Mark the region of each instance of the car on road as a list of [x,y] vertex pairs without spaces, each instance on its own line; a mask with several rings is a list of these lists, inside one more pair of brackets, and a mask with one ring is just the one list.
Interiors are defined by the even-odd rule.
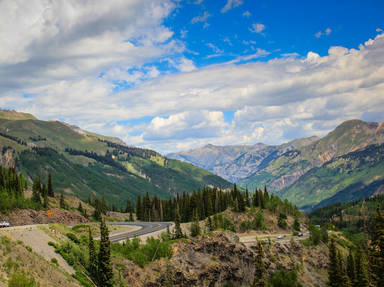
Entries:
[[5,228],[10,226],[10,223],[6,221],[2,221],[1,223],[0,221],[0,228]]
[[298,237],[302,237],[303,235],[304,234],[300,232],[298,235]]
[[280,235],[276,238],[279,240],[284,238],[286,236],[282,235]]

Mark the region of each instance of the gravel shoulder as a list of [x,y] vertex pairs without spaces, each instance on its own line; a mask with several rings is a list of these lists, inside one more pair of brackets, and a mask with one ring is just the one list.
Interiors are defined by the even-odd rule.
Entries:
[[75,273],[74,269],[58,254],[56,253],[54,248],[47,243],[51,241],[57,243],[59,243],[43,231],[40,227],[49,228],[49,226],[45,224],[46,225],[38,225],[18,226],[0,230],[0,236],[6,236],[12,239],[22,241],[26,245],[31,247],[33,251],[39,254],[44,257],[47,261],[51,261],[52,258],[56,258],[60,267],[66,272],[72,275]]

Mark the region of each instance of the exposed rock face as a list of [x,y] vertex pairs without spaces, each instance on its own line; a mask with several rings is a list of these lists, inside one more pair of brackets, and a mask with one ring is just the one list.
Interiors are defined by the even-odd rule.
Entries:
[[50,216],[48,216],[48,212],[42,210],[38,211],[30,209],[21,209],[12,211],[9,215],[0,215],[0,219],[3,220],[9,221],[12,226],[35,224],[61,223],[66,224],[79,224],[88,222],[88,220],[82,216],[68,211],[56,208],[50,209]]
[[0,154],[0,165],[8,168],[15,167],[14,154],[14,150],[10,148],[6,149],[7,148],[3,148],[3,150]]
[[[191,242],[181,242],[175,245],[175,252],[170,262],[174,271],[174,286],[222,286],[226,284],[231,284],[231,286],[249,286],[249,282],[252,282],[254,270],[253,264],[254,260],[252,251],[238,242],[238,238],[233,234],[226,232],[216,232],[211,236],[203,236],[196,239]],[[144,286],[164,286],[166,272],[154,282],[147,282]]]
[[[152,263],[142,269],[127,260],[118,264],[125,266],[120,273],[130,286],[146,286],[150,287],[171,286],[251,286],[254,279],[254,249],[255,245],[247,246],[239,242],[238,238],[234,233],[217,231],[209,235],[200,236],[192,240],[180,241],[173,244],[174,252],[172,257],[169,261],[162,259]],[[328,258],[327,247],[323,245],[312,247],[306,247],[298,242],[283,241],[264,245],[266,272],[267,280],[272,273],[281,270],[298,270],[298,277],[303,286],[326,286]]]

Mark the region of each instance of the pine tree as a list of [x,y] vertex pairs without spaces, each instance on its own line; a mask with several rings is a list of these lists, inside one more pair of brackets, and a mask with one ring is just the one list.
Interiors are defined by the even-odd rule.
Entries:
[[195,210],[194,215],[195,213],[194,218],[194,220],[191,225],[190,229],[190,233],[192,237],[196,237],[196,236],[200,235],[201,231],[198,218],[197,214],[197,210]]
[[[359,245],[356,252],[355,264],[356,266],[356,282],[355,286],[360,287],[369,287],[368,270],[366,259],[363,251],[360,245]],[[381,276],[383,275],[382,273]]]
[[349,254],[347,258],[347,269],[346,267],[347,274],[351,282],[354,284],[356,278],[355,261],[351,248],[349,251]]
[[113,280],[112,282],[113,274],[112,269],[110,249],[109,232],[104,219],[102,218],[100,225],[100,248],[98,256],[98,278],[99,278],[98,282],[100,287],[113,287]]
[[40,196],[41,190],[40,178],[36,176],[33,182],[32,189],[32,200],[37,203],[41,204],[41,200]]
[[341,268],[337,252],[335,244],[334,239],[332,238],[329,245],[329,257],[328,276],[329,280],[328,282],[328,286],[333,287],[339,287],[344,286],[343,283],[343,277],[341,272]]
[[59,205],[60,203],[60,208],[65,209],[66,207],[66,205],[64,200],[64,196],[62,193],[60,196],[60,200]]
[[54,194],[52,182],[52,177],[50,173],[48,175],[48,196],[53,197],[54,197]]
[[88,269],[91,279],[92,277],[93,282],[97,282],[96,283],[98,282],[97,274],[98,276],[97,267],[98,263],[97,260],[97,256],[96,252],[93,238],[90,226],[89,229],[89,241],[88,246],[89,258]]
[[141,197],[142,196],[138,195],[136,206],[136,216],[138,220],[143,220],[143,213],[142,204]]
[[258,241],[255,258],[255,276],[253,284],[253,287],[263,287],[267,286],[267,284],[265,278],[265,273],[264,254],[263,247],[260,241]]
[[293,229],[296,231],[300,231],[300,223],[297,217],[295,217],[293,225]]
[[206,228],[208,232],[209,230],[209,232],[214,230],[214,228],[211,217],[209,216],[207,219],[206,224]]
[[371,238],[372,240],[370,248],[370,256],[372,276],[373,281],[376,283],[376,286],[384,287],[384,275],[383,277],[384,271],[384,215],[380,212],[380,207],[378,204],[375,216],[372,220],[371,227]]
[[183,236],[183,235],[180,224],[180,215],[178,207],[177,206],[175,213],[175,228],[174,237],[175,239],[182,238]]

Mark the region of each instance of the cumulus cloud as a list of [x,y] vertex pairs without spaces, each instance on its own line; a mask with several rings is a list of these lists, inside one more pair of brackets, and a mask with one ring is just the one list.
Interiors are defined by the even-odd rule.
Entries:
[[221,13],[225,13],[234,8],[239,6],[243,4],[243,1],[241,0],[227,0],[227,2],[225,6],[221,9]]
[[210,111],[205,110],[201,111],[193,111],[174,114],[166,118],[162,117],[155,117],[150,123],[143,133],[143,140],[179,140],[192,138],[196,139],[203,138],[211,138],[221,136],[222,130],[225,126],[223,114],[221,111]]
[[183,50],[182,44],[170,39],[174,33],[162,25],[163,19],[168,16],[173,7],[171,1],[143,1],[137,0],[125,1],[121,0],[103,1],[54,1],[36,0],[20,1],[0,1],[0,37],[2,45],[0,47],[0,93],[21,88],[39,86],[57,81],[83,78],[103,72],[114,66],[125,68],[140,66],[149,61],[159,57]]
[[[172,2],[152,0],[126,0],[79,2],[30,0],[31,5],[23,5],[23,1],[0,1],[0,106],[30,112],[43,119],[54,119],[58,118],[92,131],[121,137],[128,143],[152,148],[164,152],[211,143],[218,144],[252,144],[256,142],[278,143],[300,136],[323,135],[346,119],[357,118],[372,120],[382,120],[384,96],[384,33],[361,44],[358,48],[331,47],[325,57],[311,50],[304,58],[292,53],[266,61],[251,61],[270,53],[259,48],[254,53],[220,64],[197,68],[192,60],[183,55],[184,45],[173,39],[173,32],[161,24],[173,8]],[[180,72],[172,74],[163,73],[158,66],[151,64],[155,60],[167,63]],[[261,33],[266,29],[262,23],[251,28],[257,33]],[[115,92],[119,83],[124,83],[125,89]],[[233,119],[224,117],[226,111],[233,112]],[[220,48],[212,45],[212,51],[220,52]],[[248,45],[258,44],[249,40]]]
[[266,28],[264,24],[258,23],[254,23],[250,29],[251,32],[256,33],[262,33],[262,30],[263,32]]

